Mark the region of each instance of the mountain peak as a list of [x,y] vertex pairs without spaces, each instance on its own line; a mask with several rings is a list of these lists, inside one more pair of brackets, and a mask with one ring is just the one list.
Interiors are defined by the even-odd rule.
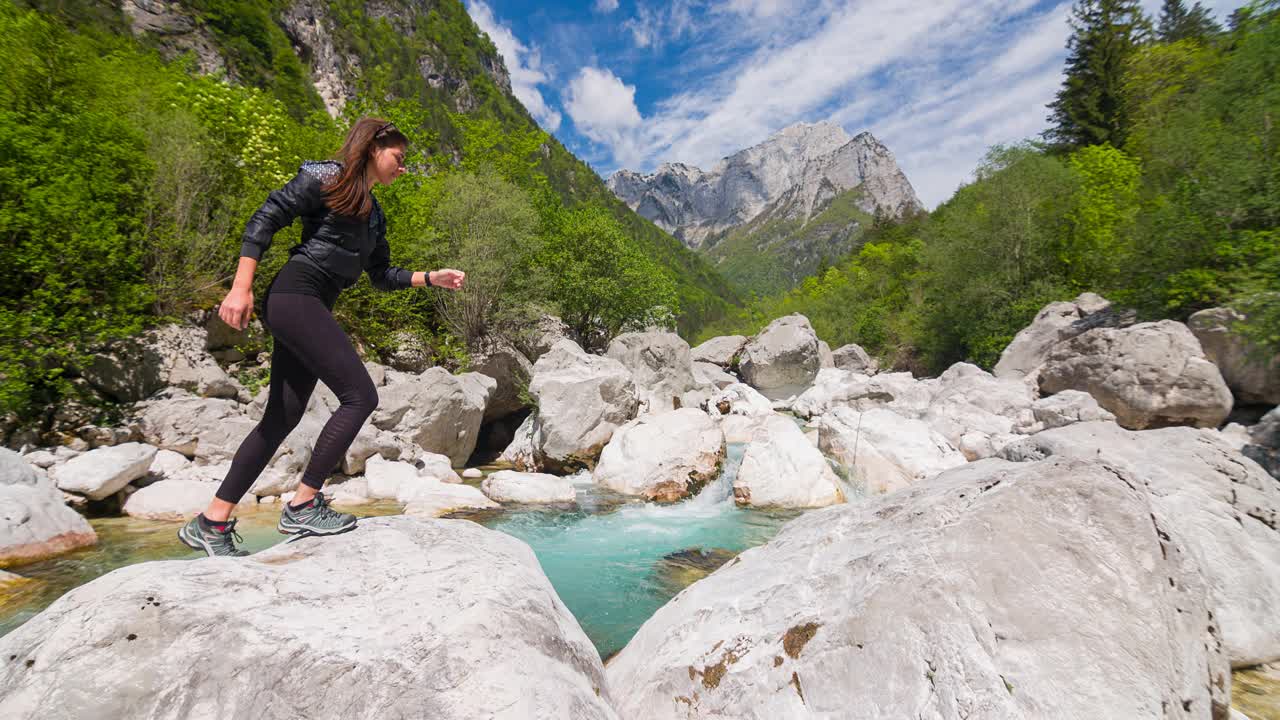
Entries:
[[798,122],[788,126],[777,132],[771,137],[775,137],[779,135],[786,135],[790,136],[819,134],[846,135],[845,130],[840,126],[834,123],[827,121],[813,122],[815,123],[803,122]]
[[611,190],[631,208],[694,248],[699,248],[707,238],[750,221],[787,195],[788,214],[804,222],[822,209],[834,194],[860,187],[864,192],[858,204],[869,215],[879,206],[896,215],[921,206],[914,191],[889,152],[869,131],[851,137],[841,126],[828,122],[799,122],[779,130],[760,143],[725,157],[708,172],[680,162],[665,163],[649,176],[620,170],[607,181]]

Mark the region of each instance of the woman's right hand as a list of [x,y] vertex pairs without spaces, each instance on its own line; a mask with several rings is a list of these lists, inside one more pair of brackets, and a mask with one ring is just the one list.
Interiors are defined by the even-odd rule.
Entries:
[[233,287],[221,303],[218,313],[220,318],[228,325],[237,330],[244,330],[247,326],[253,310],[253,295],[251,290]]

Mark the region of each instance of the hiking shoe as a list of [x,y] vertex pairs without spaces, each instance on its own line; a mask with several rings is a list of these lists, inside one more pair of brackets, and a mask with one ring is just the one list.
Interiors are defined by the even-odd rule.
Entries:
[[179,530],[178,537],[187,546],[195,550],[205,551],[209,556],[231,556],[235,557],[248,556],[249,552],[236,547],[236,542],[244,542],[235,530],[237,520],[230,520],[221,531],[207,524],[202,515],[197,515]]
[[319,491],[308,504],[300,508],[293,508],[286,502],[281,514],[277,528],[279,532],[286,534],[332,535],[348,531],[355,528],[357,521],[355,515],[334,511],[328,506],[329,500]]

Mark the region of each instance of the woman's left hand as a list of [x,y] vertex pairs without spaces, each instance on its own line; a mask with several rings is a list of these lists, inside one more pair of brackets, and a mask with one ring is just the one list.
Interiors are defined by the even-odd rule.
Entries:
[[462,287],[465,281],[465,272],[458,270],[447,268],[433,271],[429,275],[429,280],[432,285],[449,289],[458,289]]

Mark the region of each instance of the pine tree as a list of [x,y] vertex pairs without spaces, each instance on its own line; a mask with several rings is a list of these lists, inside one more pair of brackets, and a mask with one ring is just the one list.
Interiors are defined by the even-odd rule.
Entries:
[[1182,0],[1164,0],[1158,23],[1157,35],[1160,41],[1169,42],[1190,39],[1203,41],[1220,32],[1222,28],[1212,17],[1209,10],[1196,1],[1189,10]]
[[1108,142],[1117,147],[1122,146],[1126,132],[1122,86],[1125,63],[1136,48],[1150,37],[1150,22],[1142,11],[1138,0],[1078,0],[1073,7],[1071,25],[1073,33],[1069,41],[1065,80],[1054,101],[1049,104],[1051,128],[1044,135],[1060,150],[1069,151],[1076,148]]
[[1249,25],[1261,24],[1273,21],[1280,17],[1280,0],[1255,0],[1237,9],[1229,16],[1228,21],[1231,32],[1236,33],[1246,29]]

